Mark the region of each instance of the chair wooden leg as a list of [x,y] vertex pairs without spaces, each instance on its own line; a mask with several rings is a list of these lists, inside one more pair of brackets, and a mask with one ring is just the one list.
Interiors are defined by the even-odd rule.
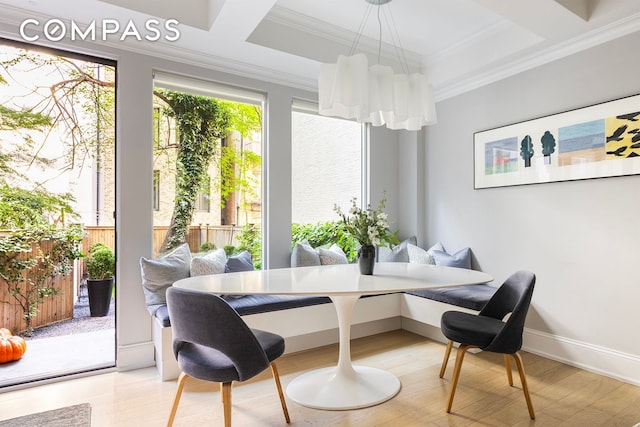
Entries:
[[529,392],[525,373],[522,359],[519,353],[514,353],[512,356],[514,357],[519,373],[522,385],[523,390],[527,404],[530,417],[533,421],[535,419],[535,415],[534,410]]
[[447,345],[444,356],[440,371],[439,377],[443,379],[444,376],[450,355],[451,350],[453,345],[453,341],[449,340],[447,344]]
[[167,427],[171,427],[173,424],[180,400],[184,388],[185,382],[190,377],[183,372],[181,372],[177,382],[177,388],[169,418],[167,423]]
[[270,364],[273,377],[276,385],[280,400],[283,411],[285,417],[286,423],[290,423],[290,419],[285,399],[282,389],[278,371],[275,362],[271,362]]
[[225,427],[231,427],[231,388],[232,384],[231,382],[221,383],[222,399],[223,405],[224,423]]
[[465,345],[461,344],[457,352],[455,365],[453,374],[452,379],[451,389],[446,412],[449,413],[451,412],[452,405],[458,381],[460,374],[462,364],[466,351],[474,346]]
[[509,385],[513,387],[513,383],[512,370],[510,360],[510,355],[506,354],[504,354],[504,358],[505,364],[508,380]]

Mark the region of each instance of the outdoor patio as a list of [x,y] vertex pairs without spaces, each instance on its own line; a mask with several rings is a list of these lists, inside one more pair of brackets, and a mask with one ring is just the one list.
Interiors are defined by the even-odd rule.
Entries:
[[0,388],[26,383],[35,381],[115,366],[115,310],[113,300],[108,315],[104,317],[90,317],[86,289],[84,284],[80,289],[78,300],[74,306],[74,318],[48,326],[37,329],[33,337],[27,339],[27,350],[22,358],[17,361],[0,365]]

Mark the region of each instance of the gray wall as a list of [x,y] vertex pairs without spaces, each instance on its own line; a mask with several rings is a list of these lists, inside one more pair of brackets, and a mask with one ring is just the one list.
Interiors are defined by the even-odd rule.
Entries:
[[[517,269],[529,269],[537,274],[537,283],[527,324],[531,339],[536,337],[557,348],[556,358],[577,361],[581,357],[568,354],[569,349],[582,349],[599,355],[610,354],[640,363],[640,342],[637,331],[640,296],[640,273],[638,269],[640,252],[640,176],[621,177],[475,190],[473,178],[473,136],[475,132],[640,93],[640,57],[636,54],[640,35],[636,33],[459,96],[437,103],[439,123],[426,130],[424,162],[425,186],[424,247],[440,240],[450,253],[469,245],[474,253],[474,266],[492,274],[498,284]],[[639,373],[631,374],[640,383]],[[540,353],[554,351],[537,348]]]

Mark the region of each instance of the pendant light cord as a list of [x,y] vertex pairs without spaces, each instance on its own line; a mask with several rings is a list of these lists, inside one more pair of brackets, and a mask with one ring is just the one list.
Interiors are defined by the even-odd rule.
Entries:
[[[379,34],[377,58],[377,63],[380,64],[381,60],[382,40],[382,22],[381,13],[384,14],[385,21],[390,30],[392,44],[401,67],[404,73],[409,74],[410,72],[406,55],[401,43],[397,27],[390,8],[386,10],[382,10],[382,5],[388,3],[388,2],[383,2],[377,3],[377,17],[379,29]],[[358,46],[370,14],[374,3],[367,1],[367,8],[357,30],[356,35],[349,51],[349,56],[354,55]]]
[[382,23],[380,15],[381,11],[381,5],[378,5],[377,13],[377,17],[379,26],[379,38],[378,53],[377,57],[378,61],[377,60],[379,66],[380,64],[381,53],[382,39]]
[[358,28],[353,42],[351,48],[349,52],[349,56],[353,55],[356,50],[363,33],[366,23],[371,13],[372,5],[369,3],[365,12]]

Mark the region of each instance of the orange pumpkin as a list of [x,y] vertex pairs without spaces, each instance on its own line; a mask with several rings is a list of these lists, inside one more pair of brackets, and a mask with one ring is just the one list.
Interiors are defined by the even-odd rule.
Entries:
[[12,335],[8,329],[4,328],[0,328],[0,363],[6,363],[20,359],[26,351],[26,341],[21,337]]

